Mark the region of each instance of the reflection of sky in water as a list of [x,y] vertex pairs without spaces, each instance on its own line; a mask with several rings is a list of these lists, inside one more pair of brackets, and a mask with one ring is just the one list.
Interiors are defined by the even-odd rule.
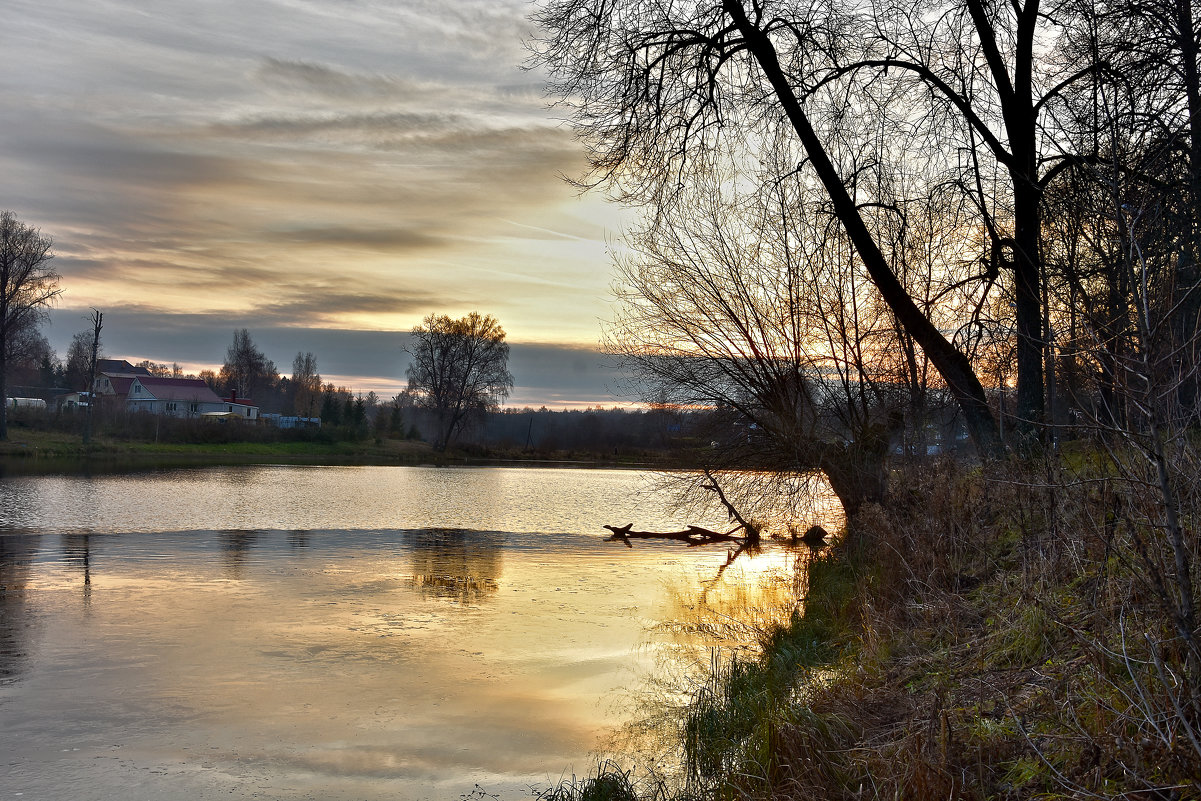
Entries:
[[602,524],[635,519],[642,525],[663,525],[662,504],[655,499],[643,474],[632,471],[602,470],[534,470],[519,468],[426,468],[253,466],[90,477],[32,477],[0,481],[0,530],[27,527],[38,529],[116,531],[413,528],[439,527],[484,530],[551,532],[600,532]]
[[[614,694],[653,658],[639,646],[659,616],[673,613],[666,586],[700,584],[718,572],[727,552],[648,542],[631,549],[603,541],[601,523],[636,520],[641,527],[668,526],[652,498],[636,506],[645,483],[635,472],[494,469],[332,468],[235,468],[82,479],[48,477],[0,481],[0,751],[7,755],[0,794],[79,799],[187,797],[354,798],[454,798],[479,784],[502,793],[588,769],[588,753],[605,727],[616,723]],[[735,565],[723,580],[747,581],[753,572],[781,565],[780,551],[771,550]]]

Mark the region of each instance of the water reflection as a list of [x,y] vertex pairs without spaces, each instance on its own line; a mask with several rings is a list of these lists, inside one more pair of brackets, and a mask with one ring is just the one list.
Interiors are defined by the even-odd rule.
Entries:
[[787,623],[794,611],[800,608],[808,562],[813,558],[813,550],[803,546],[791,547],[776,546],[769,549],[742,552],[724,562],[712,578],[697,577],[696,583],[678,580],[668,585],[669,608],[658,630],[667,634],[680,650],[690,652],[689,662],[706,661],[709,649],[756,651],[762,635],[772,627]]
[[92,594],[92,541],[93,535],[89,533],[81,534],[63,534],[60,538],[60,544],[65,564],[76,568],[83,573],[83,598],[85,609],[90,606]]
[[411,584],[424,595],[448,599],[461,603],[474,603],[485,600],[497,592],[502,568],[501,552],[504,545],[504,537],[497,532],[456,529],[424,529],[411,532],[412,561]]
[[33,562],[38,552],[41,538],[36,534],[10,534],[0,536],[0,683],[7,683],[22,673],[29,655],[30,641],[34,624],[27,608],[30,592],[30,583]]
[[[739,604],[735,587],[791,564],[774,544],[729,561],[727,551],[651,543],[629,550],[604,543],[599,524],[629,514],[645,481],[637,473],[501,469],[271,468],[92,478],[34,477],[0,482],[0,675],[0,751],[12,768],[0,785],[27,798],[119,797],[132,785],[145,797],[308,798],[404,801],[460,797],[478,783],[505,800],[529,797],[527,787],[588,769],[599,734],[623,721],[615,703],[650,670],[659,647],[698,637]],[[677,519],[635,512],[647,528],[675,529],[685,522],[716,526],[718,521]],[[659,628],[703,592],[706,607],[675,628]]]
[[220,543],[223,551],[226,570],[229,577],[236,580],[243,578],[248,552],[259,538],[261,532],[254,530],[228,530],[220,532]]

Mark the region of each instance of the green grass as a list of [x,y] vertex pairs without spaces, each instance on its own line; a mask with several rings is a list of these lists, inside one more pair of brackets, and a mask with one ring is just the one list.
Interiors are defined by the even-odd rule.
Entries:
[[578,779],[565,780],[555,786],[537,794],[538,801],[638,801],[642,796],[630,770],[624,770],[614,762],[606,761],[597,766],[594,775]]
[[780,726],[791,722],[795,712],[795,692],[807,672],[834,665],[842,658],[854,626],[847,610],[857,587],[854,572],[844,557],[832,555],[811,561],[804,611],[795,611],[787,624],[766,630],[761,653],[752,660],[735,656],[722,663],[716,659],[708,679],[689,705],[684,724],[684,755],[687,769],[692,783],[717,789],[735,775],[740,786],[766,785],[774,766],[775,738]]
[[160,442],[119,439],[101,434],[84,447],[80,435],[56,431],[43,431],[11,427],[8,441],[0,442],[0,458],[8,470],[16,472],[50,469],[56,466],[69,470],[72,464],[160,462],[167,461],[219,463],[223,461],[238,463],[268,460],[307,462],[334,461],[388,464],[448,463],[454,458],[437,453],[425,443],[399,440],[302,440],[207,442]]

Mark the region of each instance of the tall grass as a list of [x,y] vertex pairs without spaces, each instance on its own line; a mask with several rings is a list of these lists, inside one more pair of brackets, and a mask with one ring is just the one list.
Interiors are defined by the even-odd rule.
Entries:
[[[842,545],[810,564],[803,603],[790,618],[763,626],[758,652],[712,656],[703,679],[679,709],[677,748],[686,767],[680,780],[632,788],[642,798],[853,799],[1201,798],[1201,717],[1193,702],[1189,651],[1175,614],[1173,562],[1166,558],[1157,492],[1082,447],[1068,456],[973,467],[949,461],[928,462],[894,475],[888,504],[864,508]],[[1201,512],[1201,473],[1179,477],[1180,518],[1192,549]]]

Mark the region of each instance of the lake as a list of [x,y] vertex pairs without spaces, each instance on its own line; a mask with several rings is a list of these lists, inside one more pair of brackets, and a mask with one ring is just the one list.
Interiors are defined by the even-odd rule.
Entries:
[[603,540],[605,523],[666,530],[687,522],[720,527],[720,520],[673,520],[647,472],[579,469],[241,466],[93,477],[35,476],[0,481],[0,798],[51,799],[456,799],[479,787],[503,799],[529,797],[529,788],[588,771],[601,738],[629,714],[625,700],[649,675],[694,595],[717,596],[725,585],[743,591],[766,575],[790,576],[797,554],[776,545],[740,558],[719,576],[728,550],[637,540],[632,548]]

